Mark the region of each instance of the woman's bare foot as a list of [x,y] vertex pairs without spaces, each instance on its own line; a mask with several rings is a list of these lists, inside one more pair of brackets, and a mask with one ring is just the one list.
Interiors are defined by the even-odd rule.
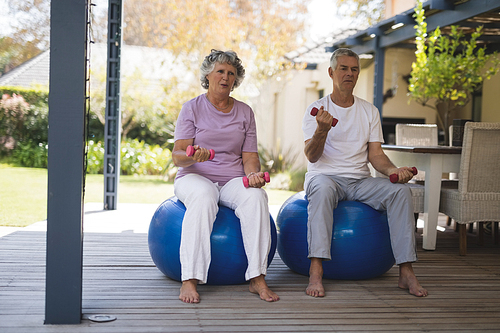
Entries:
[[274,302],[279,300],[279,296],[269,289],[266,282],[265,281],[264,275],[260,275],[260,276],[254,278],[250,280],[249,289],[250,293],[258,294],[262,300],[264,300],[268,302]]
[[187,280],[182,282],[182,287],[181,285],[179,299],[184,302],[187,303],[198,303],[200,302],[200,298],[197,289],[198,280],[194,279],[190,279],[192,280]]
[[325,295],[324,287],[322,283],[323,269],[322,263],[322,259],[318,258],[311,258],[311,262],[309,276],[309,284],[306,289],[306,294],[315,297],[324,297]]
[[411,263],[404,263],[399,265],[399,276],[398,287],[404,289],[409,290],[409,293],[418,297],[426,297],[428,294],[427,290],[420,285],[413,271]]

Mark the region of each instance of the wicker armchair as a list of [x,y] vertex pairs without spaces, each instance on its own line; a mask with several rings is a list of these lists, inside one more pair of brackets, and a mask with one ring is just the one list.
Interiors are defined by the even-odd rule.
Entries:
[[496,222],[495,227],[498,238],[498,223],[500,219],[500,177],[496,174],[500,164],[500,123],[467,122],[465,127],[460,169],[458,180],[458,189],[441,188],[440,211],[455,220],[458,225],[459,233],[459,255],[466,255],[467,248],[465,223],[484,222],[491,221]]

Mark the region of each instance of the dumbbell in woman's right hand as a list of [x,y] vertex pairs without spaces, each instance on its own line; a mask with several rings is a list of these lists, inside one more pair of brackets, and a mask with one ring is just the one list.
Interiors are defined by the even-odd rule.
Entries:
[[[316,116],[319,110],[319,109],[315,107],[313,108],[312,109],[310,113],[312,116]],[[332,123],[332,127],[335,127],[338,122],[338,119],[334,118],[333,117]]]
[[[245,188],[248,188],[249,186],[249,180],[245,175],[243,178],[243,183]],[[264,177],[263,177],[267,184],[268,183],[270,182],[270,176],[268,172],[264,172]]]
[[[192,145],[189,145],[186,149],[186,156],[193,156],[196,150]],[[212,149],[209,150],[210,154],[209,160],[212,160],[214,158],[215,154],[214,150]]]
[[[397,183],[399,181],[399,177],[398,174],[394,173],[389,176],[390,181],[393,183]],[[412,167],[412,171],[413,175],[415,175],[419,172],[418,171],[416,167]]]

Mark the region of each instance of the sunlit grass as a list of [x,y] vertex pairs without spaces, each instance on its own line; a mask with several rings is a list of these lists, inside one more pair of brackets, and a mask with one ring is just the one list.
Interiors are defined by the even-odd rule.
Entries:
[[[45,220],[47,215],[47,169],[13,167],[7,164],[0,164],[0,226],[26,226],[39,221]],[[173,184],[164,181],[160,176],[120,176],[120,182],[118,190],[118,203],[127,203],[159,204],[168,198],[174,195]],[[103,203],[104,197],[104,175],[86,175],[84,203],[94,202]],[[295,192],[290,191],[272,190],[267,189],[270,205],[280,205]]]

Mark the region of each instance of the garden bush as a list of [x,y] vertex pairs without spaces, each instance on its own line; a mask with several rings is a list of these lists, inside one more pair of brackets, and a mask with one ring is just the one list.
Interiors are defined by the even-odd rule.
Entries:
[[[141,141],[135,140],[127,140],[121,144],[121,175],[163,175],[173,167],[170,150],[158,145],[149,145]],[[16,165],[24,167],[47,168],[47,159],[48,145],[32,141],[24,141],[19,143],[9,160]],[[87,158],[87,168],[86,172],[89,174],[102,174],[104,169],[104,158],[105,150],[103,142],[88,141]]]
[[[164,147],[157,145],[150,145],[136,139],[132,140],[129,139],[121,143],[121,160],[120,167],[122,175],[164,175],[166,171],[173,167],[170,150]],[[102,142],[95,142],[91,140],[88,145],[87,164],[87,173],[92,174],[103,174],[103,169],[105,148]]]
[[16,148],[13,152],[12,157],[12,161],[16,164],[24,167],[43,168],[47,168],[47,157],[48,145],[43,143],[39,143],[35,141],[29,140],[27,141],[19,142]]
[[48,138],[48,93],[43,91],[31,90],[18,88],[14,89],[0,88],[0,151],[4,155],[10,155],[17,145],[22,142],[24,152],[31,147],[36,148],[40,143],[42,147],[47,144]]
[[167,169],[173,166],[171,156],[171,152],[169,149],[155,145],[150,145],[136,139],[132,140],[128,140],[121,145],[121,172],[125,175],[163,175]]
[[101,141],[96,142],[92,140],[89,140],[87,148],[87,167],[86,172],[89,174],[103,174],[103,167],[105,150],[104,145]]
[[283,151],[279,139],[273,149],[267,149],[262,146],[259,146],[259,155],[262,171],[266,171],[272,174],[271,181],[267,187],[271,189],[287,190],[294,191],[303,191],[304,177],[306,170],[304,169],[294,169],[294,164],[298,157],[298,153],[293,153],[293,149],[291,147]]
[[33,89],[18,87],[10,87],[2,86],[0,89],[0,95],[6,94],[12,96],[15,94],[23,97],[23,98],[28,104],[37,106],[48,105],[48,97],[49,95],[48,90],[40,89]]

